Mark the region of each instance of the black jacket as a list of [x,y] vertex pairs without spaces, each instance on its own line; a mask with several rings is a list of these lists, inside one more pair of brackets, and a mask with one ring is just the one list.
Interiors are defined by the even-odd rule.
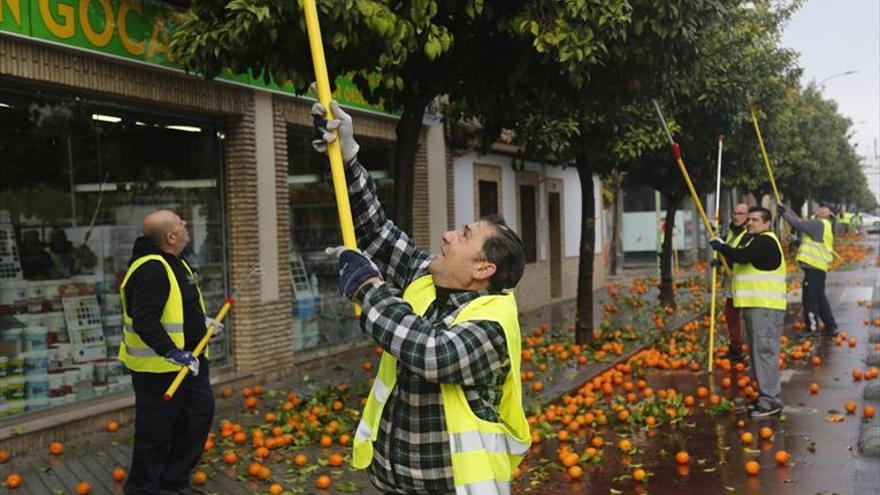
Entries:
[[738,226],[731,221],[728,228],[728,233],[734,238],[739,235],[742,231],[746,229],[747,224],[745,223],[742,225]]
[[781,254],[774,240],[768,236],[747,234],[745,235],[738,248],[733,248],[727,244],[723,245],[719,252],[724,255],[727,260],[740,264],[750,263],[757,269],[766,271],[775,270],[782,262]]
[[[131,275],[125,288],[126,307],[133,320],[134,330],[148,346],[161,356],[165,355],[176,346],[160,324],[160,318],[170,290],[167,273],[163,265],[157,261],[147,261]],[[142,256],[153,254],[159,254],[169,263],[176,277],[182,295],[184,319],[185,350],[192,351],[206,332],[205,316],[200,304],[196,281],[189,274],[184,266],[182,258],[161,251],[149,237],[138,237],[134,244],[130,264]]]

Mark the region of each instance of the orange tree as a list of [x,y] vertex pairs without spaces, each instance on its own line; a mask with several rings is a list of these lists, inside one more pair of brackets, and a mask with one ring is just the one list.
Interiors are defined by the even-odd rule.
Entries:
[[[499,91],[499,74],[505,74],[515,50],[552,52],[553,71],[566,70],[578,78],[599,60],[608,40],[617,37],[628,20],[628,0],[502,1],[470,0],[317,0],[328,66],[333,75],[349,75],[370,103],[381,103],[388,111],[399,112],[395,160],[394,219],[405,230],[411,229],[413,165],[426,107],[438,95],[475,91]],[[304,92],[314,77],[301,7],[296,0],[193,0],[173,37],[173,47],[186,69],[212,78],[227,70],[236,74],[249,73],[280,84],[290,83],[300,92]],[[520,26],[533,23],[547,27],[522,30]],[[479,73],[488,79],[476,79]]]
[[[676,123],[675,140],[681,144],[684,159],[698,194],[703,198],[715,188],[718,134],[725,134],[724,176],[727,183],[746,180],[758,176],[762,184],[768,180],[761,158],[756,155],[755,135],[749,120],[749,104],[757,104],[758,108],[777,109],[783,104],[788,88],[795,84],[799,72],[795,66],[795,54],[779,45],[781,28],[798,4],[773,6],[770,2],[760,2],[756,10],[746,10],[736,6],[726,12],[722,20],[706,31],[698,44],[699,54],[688,69],[675,71],[675,75],[658,92],[665,108],[666,118]],[[661,274],[660,297],[661,305],[675,306],[672,270],[672,233],[677,209],[689,192],[678,168],[665,148],[642,154],[627,164],[631,171],[626,178],[628,183],[651,186],[663,195],[666,209],[664,240],[660,257]],[[697,238],[694,242],[703,243],[706,238]],[[661,126],[653,115],[655,128]]]
[[[459,95],[452,110],[457,117],[477,117],[483,125],[485,145],[492,144],[502,127],[514,129],[522,158],[545,160],[550,157],[561,165],[576,167],[580,178],[582,210],[578,277],[576,343],[591,343],[593,334],[593,288],[595,229],[595,204],[593,178],[614,171],[627,172],[629,164],[646,152],[662,146],[664,138],[648,109],[649,98],[659,96],[664,87],[673,83],[678,71],[687,70],[698,58],[698,42],[708,29],[717,29],[730,10],[739,7],[736,1],[678,0],[661,4],[650,0],[629,0],[626,29],[604,45],[598,56],[601,63],[585,69],[578,67],[557,70],[552,62],[564,58],[552,42],[535,45],[539,54],[518,61],[505,72],[504,90],[486,95]],[[522,21],[519,28],[540,37],[548,31],[558,33],[541,39],[564,37],[553,2],[547,2],[544,18],[537,21]]]
[[[803,203],[810,198],[832,201],[842,205],[849,203],[852,207],[871,208],[874,203],[868,189],[864,174],[859,170],[859,159],[848,137],[852,129],[851,121],[839,113],[835,102],[824,99],[815,84],[802,88],[792,85],[783,100],[785,104],[775,112],[763,112],[762,129],[781,193],[798,210]],[[745,180],[745,185],[752,186],[757,196],[769,191],[765,174],[751,181]]]

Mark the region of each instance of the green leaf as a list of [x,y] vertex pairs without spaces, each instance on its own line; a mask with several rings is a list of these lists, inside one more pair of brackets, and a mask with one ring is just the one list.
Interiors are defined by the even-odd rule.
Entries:
[[361,486],[355,482],[350,480],[339,483],[338,482],[335,486],[336,491],[343,493],[356,493],[362,490]]

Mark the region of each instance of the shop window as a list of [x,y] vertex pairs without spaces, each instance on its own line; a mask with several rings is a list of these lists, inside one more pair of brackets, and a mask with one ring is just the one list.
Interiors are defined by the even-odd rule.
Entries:
[[[226,288],[224,217],[222,195],[223,131],[216,123],[195,120],[192,115],[162,114],[106,102],[90,101],[86,96],[62,97],[36,91],[29,93],[0,87],[0,346],[0,417],[64,404],[130,388],[131,379],[117,358],[123,321],[118,286],[127,268],[134,240],[140,234],[143,217],[156,209],[174,209],[187,223],[193,241],[183,254],[198,272],[209,314],[221,308]],[[223,366],[228,358],[226,332],[211,343],[212,364]]]
[[639,187],[625,188],[623,198],[623,211],[628,212],[655,211],[655,192],[650,186],[637,186]]
[[[327,158],[317,153],[312,147],[313,132],[311,128],[291,125],[288,129],[288,181],[290,194],[291,242],[292,249],[290,266],[294,297],[293,312],[293,348],[297,351],[330,345],[361,336],[361,331],[355,318],[352,303],[340,295],[338,287],[338,276],[336,259],[325,254],[324,248],[342,244],[341,233],[335,197]],[[394,206],[392,168],[394,161],[394,142],[370,139],[357,136],[360,146],[359,161],[370,173],[376,185],[379,197],[387,215],[391,216]]]
[[520,232],[527,264],[532,263],[537,261],[537,226],[536,215],[537,211],[536,204],[536,187],[532,185],[521,184],[519,188],[519,198]]

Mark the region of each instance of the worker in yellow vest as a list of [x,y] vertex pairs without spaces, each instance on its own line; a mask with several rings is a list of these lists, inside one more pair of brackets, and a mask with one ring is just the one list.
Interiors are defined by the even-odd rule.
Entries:
[[361,326],[383,349],[380,365],[355,434],[352,461],[354,468],[369,469],[370,480],[382,493],[412,493],[509,494],[513,473],[530,445],[530,432],[523,408],[520,376],[521,340],[517,306],[512,290],[522,277],[525,256],[520,238],[498,216],[477,220],[443,234],[441,250],[434,255],[417,248],[413,240],[386,217],[370,175],[358,162],[351,118],[334,101],[330,105],[336,120],[326,121],[323,105],[315,104],[312,111],[319,137],[313,144],[321,152],[338,137],[345,165],[353,218],[361,252],[343,247],[328,249],[328,253],[338,257],[341,293],[362,306]]
[[819,332],[819,320],[824,324],[823,335],[834,337],[838,334],[837,325],[829,304],[825,291],[827,273],[833,260],[834,237],[832,220],[834,215],[833,207],[827,203],[821,203],[815,212],[817,219],[803,220],[780,203],[776,206],[781,215],[793,228],[801,233],[801,240],[796,260],[804,272],[802,287],[802,295],[804,319],[807,328],[814,333]]
[[849,212],[844,210],[840,215],[838,222],[843,233],[850,233],[852,226],[853,215]]
[[786,269],[781,244],[772,229],[772,216],[770,211],[762,207],[751,207],[749,211],[748,229],[750,236],[735,248],[718,238],[710,240],[711,247],[734,263],[733,294],[734,304],[742,313],[746,325],[751,367],[760,395],[757,401],[749,405],[750,415],[757,418],[776,415],[782,412],[780,373],[778,359],[781,345],[780,340],[787,301]]
[[[143,236],[136,239],[130,264],[120,287],[124,321],[123,338],[118,357],[130,371],[135,395],[135,431],[131,465],[124,489],[125,495],[184,494],[196,493],[190,486],[191,471],[199,459],[211,428],[215,404],[209,379],[207,355],[196,359],[192,352],[210,324],[215,324],[215,331],[223,327],[210,319],[206,322],[204,303],[196,277],[181,253],[191,240],[186,224],[177,214],[167,210],[159,210],[147,216],[143,223]],[[190,368],[190,373],[170,402],[163,402],[164,392],[182,367]]]

